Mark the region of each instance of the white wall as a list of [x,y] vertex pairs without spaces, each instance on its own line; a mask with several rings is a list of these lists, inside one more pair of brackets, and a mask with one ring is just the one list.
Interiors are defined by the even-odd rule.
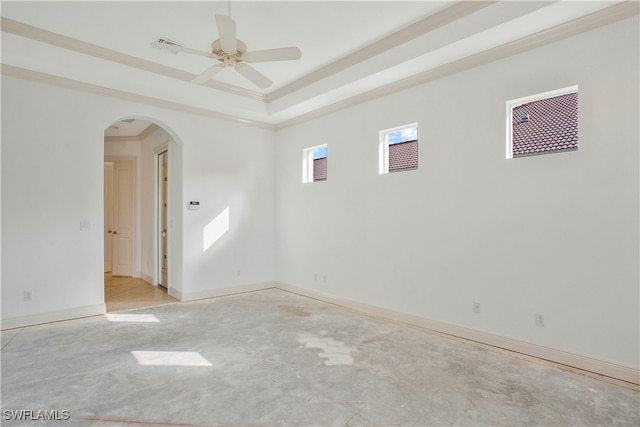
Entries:
[[[638,20],[634,18],[444,78],[277,132],[277,276],[278,282],[381,307],[634,367],[639,365],[638,133]],[[579,151],[505,160],[505,100],[579,84]],[[378,130],[414,122],[419,124],[419,170],[378,176]],[[302,148],[328,144],[328,180],[319,183],[301,184]],[[534,325],[535,312],[545,315],[545,328]],[[473,314],[473,301],[481,303],[481,314]]]
[[[198,145],[183,145],[183,162],[186,166],[184,176],[184,207],[190,201],[200,201],[200,210],[185,210],[185,223],[190,223],[191,233],[184,235],[184,283],[188,284],[187,299],[211,295],[210,290],[235,286],[265,283],[272,285],[275,278],[275,237],[274,132],[234,124],[203,129],[194,126],[183,130],[181,134],[185,139],[198,141]],[[229,230],[207,250],[203,251],[203,229],[228,207],[229,209]]]
[[[103,141],[104,124],[86,105],[89,97],[2,76],[2,83],[2,248],[3,265],[2,276],[2,313],[3,319],[81,308],[100,309],[104,302],[103,287],[102,207],[103,203]],[[80,221],[90,222],[90,230],[80,231]],[[23,292],[31,292],[32,301],[24,302]]]
[[[103,166],[105,128],[125,116],[152,119],[167,130],[179,148],[172,153],[171,174],[178,179],[172,181],[172,234],[176,237],[171,248],[171,284],[179,296],[201,295],[231,286],[269,283],[274,281],[274,177],[273,168],[274,132],[266,130],[109,98],[9,77],[2,76],[2,273],[2,328],[104,311],[103,276]],[[232,230],[207,252],[202,252],[202,227],[223,204],[232,206]],[[201,200],[200,211],[186,211],[187,200]],[[80,221],[90,221],[91,230],[80,231]],[[31,291],[33,301],[23,302],[24,291]],[[242,275],[235,274],[237,264]]]

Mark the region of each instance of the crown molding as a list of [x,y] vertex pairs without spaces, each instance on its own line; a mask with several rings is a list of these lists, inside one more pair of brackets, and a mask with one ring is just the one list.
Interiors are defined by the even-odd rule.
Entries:
[[160,129],[160,127],[154,123],[152,123],[148,126],[142,131],[137,135],[138,139],[142,141],[148,137],[154,132],[158,129]]
[[[411,40],[480,10],[497,2],[498,1],[461,1],[402,29],[367,46],[345,56],[289,84],[266,95],[258,92],[214,80],[209,80],[201,85],[214,89],[269,103],[366,60],[383,53]],[[1,30],[26,38],[125,65],[168,77],[188,82],[194,79],[197,75],[181,70],[159,64],[59,34],[3,17],[1,17]]]
[[159,126],[154,123],[152,123],[143,130],[136,136],[105,136],[104,139],[105,142],[122,142],[135,140],[142,141],[149,136],[156,130],[160,128]]
[[289,84],[266,95],[266,102],[272,102],[355,65],[371,58],[389,51],[409,41],[453,22],[493,4],[498,1],[461,1],[400,30],[369,45],[345,56]]
[[520,53],[535,48],[636,15],[640,12],[640,3],[632,0],[622,2],[607,8],[554,27],[475,54],[371,90],[301,115],[277,123],[276,128],[281,129],[296,125],[337,111],[425,83]]
[[[5,64],[2,64],[1,73],[5,75],[91,93],[208,117],[235,122],[272,130],[287,128],[343,109],[469,69],[532,49],[636,15],[640,12],[640,3],[630,0],[618,3],[612,6],[557,26],[481,52],[368,91],[274,124],[245,118],[179,103],[104,87]],[[114,52],[120,61],[129,56],[78,41],[82,45],[86,48],[94,47],[101,51]],[[16,34],[16,28],[25,29],[22,24],[2,18],[2,31],[6,30],[4,21],[10,21],[10,25],[17,24],[9,32]],[[453,11],[448,8],[440,12],[449,11],[447,17],[442,15],[439,19],[453,19]],[[468,8],[470,3],[485,3],[483,2],[462,2],[467,13],[472,13]],[[419,29],[415,29],[403,36],[398,36],[398,41],[403,37],[410,37]],[[130,56],[137,63],[155,64]],[[54,33],[44,32],[60,37],[64,40],[74,40]],[[193,76],[189,73],[167,67],[163,67],[168,69]],[[40,31],[44,31],[33,27],[25,26]],[[457,13],[464,13],[460,8]]]
[[161,99],[105,87],[91,84],[31,70],[6,64],[2,64],[0,71],[2,75],[13,77],[79,91],[153,106],[186,113],[245,124],[257,127],[273,130],[276,127],[272,124],[255,120],[247,119],[232,115]]
[[[2,17],[0,23],[1,30],[12,34],[73,51],[131,67],[187,82],[191,82],[197,75],[189,72],[166,66],[130,55],[102,47],[23,23]],[[201,85],[213,89],[226,92],[264,102],[266,96],[259,92],[214,80],[210,80]]]
[[104,138],[104,142],[125,142],[134,141],[132,142],[138,141],[139,143],[140,139],[136,136],[105,136]]

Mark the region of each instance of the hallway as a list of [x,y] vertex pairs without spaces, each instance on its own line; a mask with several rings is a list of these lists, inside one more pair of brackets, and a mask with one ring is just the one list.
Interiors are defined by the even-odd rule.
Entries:
[[139,278],[120,276],[114,276],[110,273],[105,273],[105,301],[107,308],[107,312],[112,312],[161,305],[179,301],[169,295],[163,287],[152,285]]

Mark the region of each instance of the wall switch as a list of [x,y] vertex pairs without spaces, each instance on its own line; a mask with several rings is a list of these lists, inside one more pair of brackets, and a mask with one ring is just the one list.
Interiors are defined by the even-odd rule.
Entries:
[[318,279],[318,274],[316,273],[314,273],[314,281],[317,281]]
[[91,229],[91,225],[90,221],[80,221],[80,230],[83,231],[87,231]]
[[32,298],[31,291],[24,291],[23,296],[24,302],[31,301]]
[[323,275],[322,278],[323,283],[326,283],[327,281],[327,276],[325,275]]
[[473,305],[473,312],[477,314],[479,314],[481,309],[480,303],[476,302],[474,302]]
[[545,326],[544,321],[544,315],[537,313],[536,312],[534,316],[535,320],[535,324],[538,326],[543,327]]

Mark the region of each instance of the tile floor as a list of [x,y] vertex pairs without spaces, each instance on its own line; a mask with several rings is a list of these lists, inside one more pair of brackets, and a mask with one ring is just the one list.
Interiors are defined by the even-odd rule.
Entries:
[[[96,426],[492,426],[640,426],[640,395],[638,391],[556,368],[520,360],[413,328],[356,314],[325,303],[274,289],[228,297],[159,306],[99,316],[2,332],[2,394],[3,426],[23,425]],[[70,420],[41,422],[5,420],[9,410],[47,410],[69,415]]]
[[105,296],[107,312],[111,312],[137,308],[154,306],[174,302],[178,302],[178,300],[170,296],[164,288],[152,285],[139,278],[135,278],[122,276],[112,276],[111,273],[105,273]]

